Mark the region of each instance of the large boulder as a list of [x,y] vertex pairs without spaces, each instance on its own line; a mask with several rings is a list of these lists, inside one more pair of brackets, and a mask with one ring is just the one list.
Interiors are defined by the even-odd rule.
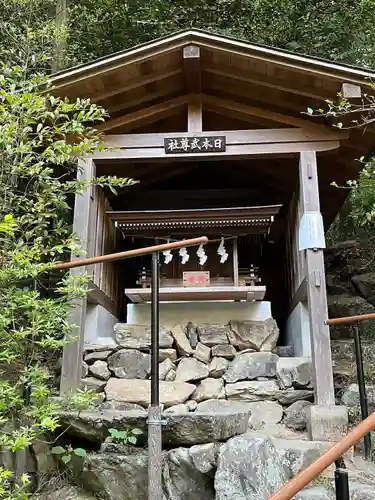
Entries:
[[252,348],[257,351],[271,351],[275,349],[279,334],[279,330],[274,319],[270,318],[263,321],[243,321],[231,320],[228,335],[230,343],[242,350],[245,349]]
[[211,413],[225,413],[238,412],[236,411],[250,413],[249,407],[250,403],[243,402],[239,401],[232,401],[224,399],[208,399],[210,400],[203,401],[198,404],[197,409],[198,412]]
[[175,349],[170,348],[168,349],[160,349],[159,352],[159,361],[161,362],[168,358],[172,360],[173,361],[177,360],[177,353]]
[[219,454],[217,471],[215,477],[216,500],[268,500],[288,479],[287,469],[281,460],[271,441],[267,439],[256,438],[244,435],[230,440],[222,446]]
[[170,358],[166,358],[163,362],[159,363],[159,379],[162,380],[166,380],[166,378],[168,374],[171,370],[175,370],[176,368],[175,364],[172,362]]
[[[360,403],[359,388],[358,384],[351,384],[345,391],[342,396],[342,404],[350,408],[360,407]],[[367,384],[366,387],[367,400],[370,413],[375,411],[375,385],[371,385]]]
[[311,359],[303,357],[287,357],[283,358],[279,358],[277,364],[277,375],[279,380],[284,388],[292,387],[292,386],[300,388],[311,386],[312,380],[312,364]]
[[95,500],[95,497],[88,493],[80,489],[73,486],[67,486],[54,491],[50,491],[47,493],[43,493],[39,495],[33,496],[33,500]]
[[328,490],[322,486],[313,487],[309,486],[300,492],[296,495],[295,500],[334,500],[335,496],[332,490]]
[[232,360],[235,356],[237,352],[233,345],[229,344],[225,344],[223,345],[217,345],[213,346],[211,350],[213,358],[214,357],[225,358],[225,359]]
[[278,360],[278,356],[269,352],[254,352],[252,353],[239,353],[230,364],[228,370],[223,376],[224,380],[228,383],[234,383],[238,381],[255,379],[258,377],[276,377],[276,368]]
[[[105,453],[89,453],[82,476],[84,486],[104,500],[148,500],[148,456],[146,450],[139,450],[131,454]],[[164,453],[161,460],[163,488],[163,500],[214,500],[215,496],[213,478],[216,466],[219,444],[209,443],[204,445],[199,445],[188,448],[178,448]],[[79,496],[74,500],[80,500]]]
[[171,332],[173,338],[176,344],[177,350],[180,356],[189,356],[193,355],[194,351],[188,339],[184,329],[181,324],[177,324],[172,327]]
[[164,462],[162,471],[164,492],[168,500],[214,500],[215,496],[213,477],[210,473],[216,465],[216,459],[215,454],[216,446],[213,442],[203,446],[207,447],[202,450],[202,446],[197,446],[190,448],[179,448],[172,450],[167,454]]
[[205,413],[197,411],[184,415],[169,415],[163,414],[166,421],[165,426],[163,426],[163,438],[167,445],[177,445],[175,444],[190,446],[194,444],[201,444],[209,442],[217,442],[224,441],[234,436],[245,433],[248,427],[249,415],[247,412],[235,411],[220,413]]
[[[332,358],[334,362],[338,360],[347,360],[355,364],[356,357],[355,356],[355,347],[353,339],[346,339],[344,340],[332,340],[331,345],[332,354]],[[375,364],[375,340],[371,342],[363,339],[362,344],[363,358],[365,363],[371,364]]]
[[214,378],[208,378],[202,381],[201,381],[196,390],[191,397],[193,399],[197,401],[198,403],[205,400],[225,398],[224,382],[222,379]]
[[197,360],[206,364],[208,364],[210,360],[211,356],[211,349],[203,344],[199,342],[198,342],[195,349],[194,356]]
[[294,430],[301,431],[305,430],[307,425],[308,415],[308,409],[310,405],[311,407],[311,402],[301,400],[294,403],[285,410],[285,414],[283,422],[286,426]]
[[104,500],[147,500],[148,470],[148,457],[147,450],[140,450],[139,452],[130,454],[104,453],[89,453],[86,458],[84,469],[82,473],[81,479],[85,489],[99,496]]
[[207,365],[198,360],[194,358],[183,358],[178,365],[175,378],[176,382],[181,382],[198,381],[208,377],[209,371]]
[[218,357],[214,357],[211,361],[208,368],[209,368],[209,376],[214,378],[218,378],[222,377],[227,370],[229,365],[229,361],[227,359]]
[[261,429],[270,425],[278,424],[282,420],[283,416],[283,410],[282,406],[278,403],[274,401],[258,401],[260,402],[247,403],[248,407],[250,411],[250,418],[249,423],[251,428],[256,429]]
[[305,389],[298,389],[290,388],[285,390],[281,390],[276,394],[275,398],[280,404],[288,406],[296,402],[296,401],[303,400],[312,401],[314,397],[314,393],[313,390]]
[[[345,295],[335,295],[333,296],[328,296],[328,310],[330,318],[342,317],[365,314],[372,313],[374,312],[374,306],[368,302],[363,298],[359,296]],[[353,325],[347,324],[343,324],[341,325],[330,326],[331,338],[335,340],[353,338]],[[375,338],[375,321],[369,321],[361,324],[361,333],[365,339]]]
[[217,324],[211,324],[203,324],[197,325],[197,329],[199,337],[200,342],[208,347],[212,347],[219,344],[228,344],[228,331],[229,329],[227,325]]
[[90,366],[89,370],[92,375],[97,378],[103,380],[107,380],[110,378],[111,374],[108,368],[107,363],[108,362],[104,361],[99,360],[92,363],[94,364]]
[[375,306],[375,272],[371,272],[363,274],[352,276],[352,281],[356,289],[363,298],[372,305]]
[[90,352],[85,355],[84,359],[86,363],[90,364],[95,362],[96,361],[106,361],[109,356],[111,355],[114,350],[113,348],[112,350],[96,351]]
[[267,399],[275,399],[279,392],[279,387],[276,381],[271,380],[269,381],[252,381],[238,382],[231,384],[227,384],[225,388],[226,390],[226,395],[228,400],[234,400],[251,402],[260,401]]
[[[111,378],[107,383],[105,390],[107,400],[113,400],[121,402],[141,404],[139,405],[146,407],[150,404],[151,394],[151,384],[150,380],[132,380]],[[174,382],[160,381],[159,385],[160,389],[160,403],[167,407],[183,403],[189,398],[196,388],[195,385],[182,382]]]
[[[151,346],[151,326],[134,325],[121,323],[117,323],[114,327],[116,342],[121,346],[128,349],[135,349],[148,350]],[[164,328],[160,327],[159,332],[159,342],[160,348],[171,348],[173,343],[173,338]]]
[[[216,414],[208,412],[172,413],[163,412],[163,445],[168,447],[175,446],[189,446],[211,442],[218,442],[226,440],[232,437],[246,432],[249,419],[249,413],[232,408],[233,410]],[[105,410],[101,412],[71,412],[62,414],[62,423],[64,428],[69,428],[69,433],[97,444],[104,442],[109,433],[109,429],[139,428],[143,433],[139,439],[139,444],[147,443],[147,422],[148,416],[146,412],[140,411],[121,411]]]
[[172,406],[168,408],[163,412],[167,414],[169,413],[176,414],[184,414],[189,413],[189,409],[187,405],[185,404],[180,404],[178,405]]
[[367,238],[362,240],[351,240],[337,243],[333,245],[325,250],[325,265],[327,274],[335,276],[343,283],[350,283],[351,278],[356,275],[360,275],[375,270],[375,238]]
[[108,367],[113,372],[116,377],[126,379],[147,379],[151,370],[151,357],[149,354],[143,353],[135,349],[124,349],[115,353],[108,358]]

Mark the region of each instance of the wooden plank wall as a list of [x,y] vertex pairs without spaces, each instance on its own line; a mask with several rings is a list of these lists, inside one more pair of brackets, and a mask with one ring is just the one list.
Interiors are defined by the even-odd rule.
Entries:
[[295,192],[290,202],[287,216],[286,233],[286,252],[285,275],[290,303],[293,303],[293,299],[304,280],[306,276],[306,252],[299,251],[299,223],[301,215],[301,204],[298,192]]
[[[90,222],[90,236],[88,252],[89,257],[113,253],[120,251],[121,247],[121,235],[105,212],[112,210],[109,203],[102,188],[95,186],[92,189],[92,196],[94,201],[94,205]],[[88,272],[91,276],[92,283],[100,290],[117,306],[116,309],[120,310],[123,302],[123,295],[121,275],[119,271],[122,262],[111,262],[90,266]]]

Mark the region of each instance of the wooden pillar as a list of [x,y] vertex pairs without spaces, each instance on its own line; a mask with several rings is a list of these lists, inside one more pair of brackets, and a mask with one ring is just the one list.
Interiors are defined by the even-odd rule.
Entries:
[[[328,406],[335,404],[329,327],[325,323],[328,313],[323,249],[306,249],[305,254],[305,266],[307,282],[307,294],[311,336],[311,344],[315,397],[315,405]],[[300,178],[300,207],[301,216],[307,212],[320,212],[318,177],[316,152],[301,152],[299,170]]]
[[[75,326],[71,334],[74,339],[64,347],[60,388],[61,394],[66,394],[74,392],[79,387],[81,379],[85,329],[87,298],[76,300],[72,307],[69,322]],[[93,199],[91,185],[87,191],[75,196],[73,231],[80,240],[84,251],[88,251],[90,227],[90,215],[92,215]],[[91,180],[95,175],[95,166],[92,159],[79,160],[77,176],[77,180]],[[86,268],[76,268],[71,270],[72,275],[78,275],[85,272]],[[71,255],[72,260],[83,257],[76,255]]]
[[239,286],[239,271],[238,250],[238,239],[236,236],[233,240],[233,272],[234,286],[237,287]]

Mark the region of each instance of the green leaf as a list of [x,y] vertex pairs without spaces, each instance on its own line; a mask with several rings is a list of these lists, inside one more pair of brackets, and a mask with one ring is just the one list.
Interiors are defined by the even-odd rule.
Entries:
[[143,431],[141,429],[137,428],[133,428],[131,431],[132,434],[137,435],[142,435],[143,433]]
[[128,442],[135,445],[137,443],[137,439],[136,436],[129,436],[128,438]]
[[67,464],[71,462],[72,458],[72,456],[70,455],[64,455],[61,459],[65,465],[66,464]]
[[74,450],[74,454],[79,457],[84,458],[85,458],[87,454],[86,455],[86,450],[85,450],[82,448],[77,448],[75,449]]
[[307,107],[307,110],[308,114],[312,115],[314,111],[313,110],[313,109],[309,107],[308,109]]
[[54,446],[51,450],[51,453],[55,455],[61,455],[65,453],[66,453],[66,451],[63,447],[59,446],[55,447]]

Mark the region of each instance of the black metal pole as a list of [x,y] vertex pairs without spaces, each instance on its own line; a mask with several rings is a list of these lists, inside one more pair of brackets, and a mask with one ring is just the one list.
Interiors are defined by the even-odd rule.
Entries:
[[[359,324],[355,323],[353,326],[354,332],[354,338],[355,350],[357,373],[359,392],[361,412],[362,421],[368,417],[368,406],[366,390],[365,381],[364,369],[363,362],[363,356],[361,340]],[[365,459],[367,460],[371,458],[371,436],[369,432],[364,438],[364,447]]]
[[151,301],[151,405],[159,405],[159,298],[160,276],[160,272],[159,253],[152,253],[152,278]]
[[162,426],[159,385],[159,298],[160,272],[159,253],[152,253],[152,279],[151,302],[151,403],[149,408],[148,421],[148,450],[149,458],[148,481],[148,500],[162,500],[163,496],[162,487]]
[[336,499],[339,500],[350,500],[348,472],[346,468],[344,460],[341,458],[334,463],[336,467],[334,475],[335,479]]

